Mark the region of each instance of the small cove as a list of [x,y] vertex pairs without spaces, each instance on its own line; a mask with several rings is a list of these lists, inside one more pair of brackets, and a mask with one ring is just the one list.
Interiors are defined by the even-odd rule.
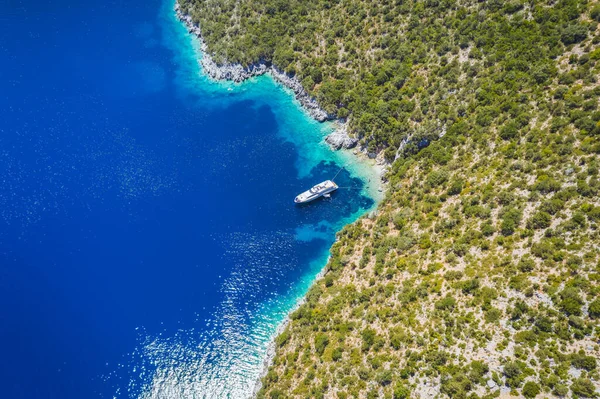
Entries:
[[[134,1],[126,6],[112,1],[100,6],[83,4],[73,8],[59,2],[40,13],[8,4],[11,23],[3,34],[4,51],[16,61],[2,71],[5,96],[0,104],[6,112],[1,142],[4,184],[1,194],[4,221],[0,241],[6,289],[2,293],[5,323],[0,332],[8,358],[3,370],[8,397],[55,397],[65,398],[96,397],[245,397],[252,390],[272,334],[324,267],[335,233],[374,206],[376,173],[347,152],[332,152],[322,141],[334,125],[310,120],[287,91],[265,75],[239,85],[212,82],[201,74],[198,45],[174,16],[171,3]],[[338,178],[339,185],[357,189],[339,191],[330,199],[299,208],[292,204],[295,194],[334,175],[343,164],[347,167]],[[36,63],[41,55],[48,62],[42,73]]]

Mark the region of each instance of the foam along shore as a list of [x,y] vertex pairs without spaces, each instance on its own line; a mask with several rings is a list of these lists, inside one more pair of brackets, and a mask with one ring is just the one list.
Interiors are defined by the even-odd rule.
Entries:
[[[237,64],[228,64],[218,65],[208,52],[206,44],[202,36],[200,27],[194,23],[190,15],[186,14],[177,1],[174,9],[179,20],[183,22],[190,33],[198,37],[203,55],[200,62],[206,75],[215,80],[228,80],[238,83],[256,76],[268,74],[276,81],[293,92],[295,97],[310,116],[317,121],[322,122],[335,119],[336,118],[321,108],[315,98],[309,95],[296,77],[289,75],[273,66],[262,63],[253,64],[247,67]],[[358,143],[358,139],[350,137],[345,124],[339,121],[339,128],[326,137],[326,141],[334,150],[354,148]]]

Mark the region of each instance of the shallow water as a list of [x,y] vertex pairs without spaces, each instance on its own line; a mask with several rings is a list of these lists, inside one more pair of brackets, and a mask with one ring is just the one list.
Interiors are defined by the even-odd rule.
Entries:
[[[5,398],[117,398],[246,397],[258,375],[270,337],[325,264],[335,232],[374,205],[375,187],[363,183],[376,180],[372,171],[347,154],[331,152],[321,140],[333,127],[310,120],[288,93],[266,76],[238,85],[211,82],[200,73],[198,45],[173,15],[171,2],[151,1],[74,3],[62,1],[24,4],[10,0],[0,5],[0,232],[0,339],[3,357],[0,373]],[[292,205],[295,194],[334,175],[344,163],[347,167],[336,179],[341,186],[354,187],[302,208]]]

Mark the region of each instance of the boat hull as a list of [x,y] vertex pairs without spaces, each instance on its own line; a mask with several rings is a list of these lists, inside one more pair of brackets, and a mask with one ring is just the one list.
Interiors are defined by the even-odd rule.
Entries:
[[328,194],[338,189],[338,186],[332,181],[328,180],[319,184],[304,192],[298,195],[293,201],[297,204],[303,204],[311,202]]

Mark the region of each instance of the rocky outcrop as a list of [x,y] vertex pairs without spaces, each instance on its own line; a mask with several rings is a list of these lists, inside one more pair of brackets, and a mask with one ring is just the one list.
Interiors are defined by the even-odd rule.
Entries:
[[245,68],[238,64],[231,64],[217,65],[212,58],[205,53],[201,61],[205,73],[212,78],[216,80],[226,80],[233,81],[238,83],[255,76],[259,76],[268,72],[269,68],[264,64],[251,65],[250,67]]
[[310,115],[316,120],[321,121],[330,120],[334,118],[333,116],[329,114],[320,107],[315,99],[307,93],[302,85],[295,77],[291,77],[285,73],[276,69],[275,67],[272,67],[269,72],[276,81],[293,91],[296,98]]
[[333,149],[338,150],[342,148],[346,149],[350,149],[355,147],[358,143],[358,139],[350,137],[348,134],[346,125],[341,125],[343,126],[327,136],[325,140]]
[[321,122],[334,119],[334,116],[329,114],[319,106],[316,100],[308,94],[296,77],[290,76],[284,72],[278,70],[273,66],[262,63],[253,64],[247,67],[237,64],[224,64],[220,65],[216,63],[208,52],[207,47],[202,37],[200,27],[194,23],[191,17],[184,12],[177,2],[175,8],[176,15],[186,26],[189,32],[197,36],[200,41],[201,48],[203,55],[201,62],[204,72],[213,79],[218,80],[227,80],[239,83],[247,79],[267,73],[269,73],[274,79],[285,87],[293,91],[296,98],[311,117]]

